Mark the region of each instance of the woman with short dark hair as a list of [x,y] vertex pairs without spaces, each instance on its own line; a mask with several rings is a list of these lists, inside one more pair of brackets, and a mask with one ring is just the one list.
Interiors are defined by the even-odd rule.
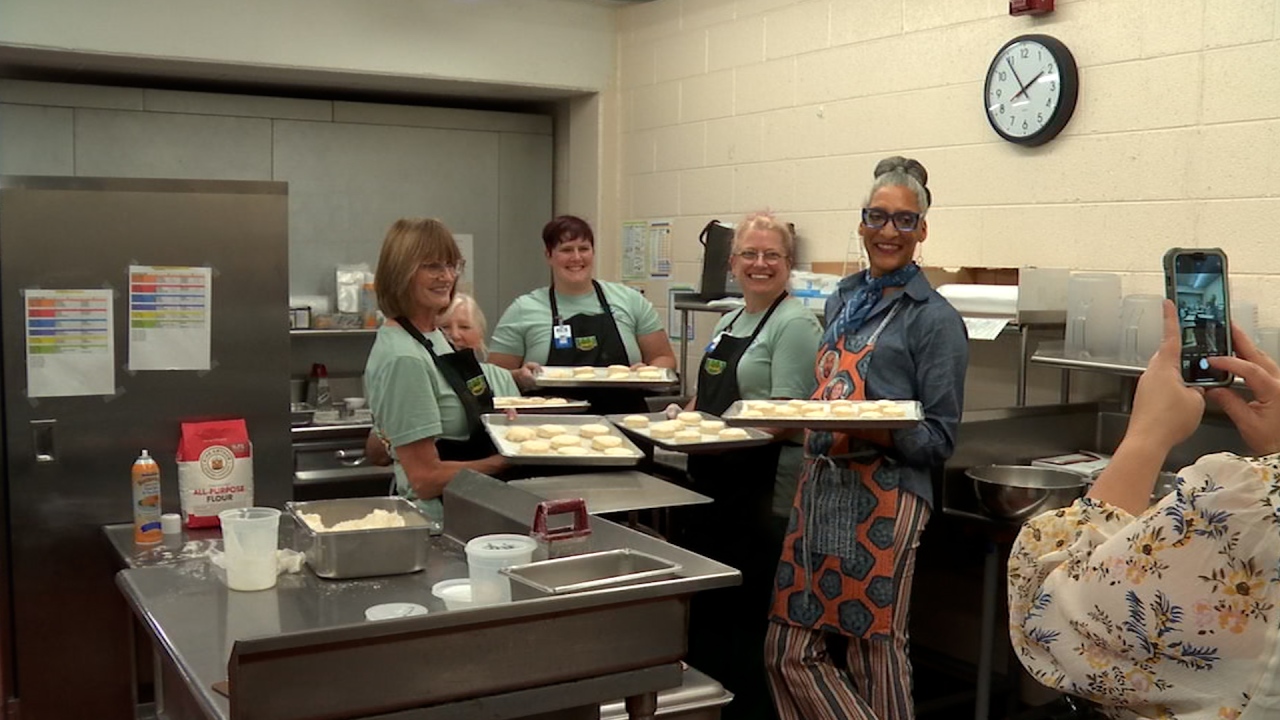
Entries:
[[[660,368],[675,369],[675,357],[667,334],[652,304],[637,291],[622,284],[594,279],[594,235],[589,224],[576,216],[562,215],[548,222],[541,233],[551,274],[551,284],[520,296],[506,309],[494,330],[490,351],[490,362],[515,372],[518,378],[531,379],[531,374],[540,365],[571,366],[651,365]],[[626,390],[594,392],[590,398],[594,413],[647,411],[642,397]]]

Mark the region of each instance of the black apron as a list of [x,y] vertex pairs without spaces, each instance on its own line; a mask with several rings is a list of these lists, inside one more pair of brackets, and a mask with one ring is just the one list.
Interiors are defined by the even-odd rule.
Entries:
[[[583,366],[606,367],[610,365],[631,365],[626,349],[601,285],[593,279],[592,284],[603,313],[596,315],[576,315],[567,319],[561,319],[553,283],[548,289],[552,322],[552,336],[548,356],[544,364],[550,366]],[[555,389],[554,394],[575,399],[584,399],[590,402],[592,413],[597,415],[624,413],[649,412],[643,391],[609,388],[605,389]],[[567,325],[572,333],[563,347],[557,347],[556,326]]]
[[492,390],[472,349],[462,349],[443,355],[437,355],[431,342],[406,317],[399,317],[395,320],[420,344],[427,350],[440,373],[460,401],[466,415],[468,439],[462,441],[440,438],[435,439],[436,449],[441,460],[462,462],[482,459],[494,455],[497,451],[482,424],[480,417],[483,412],[495,412]]
[[[688,470],[695,490],[714,498],[714,502],[689,515],[691,524],[688,536],[690,549],[741,570],[743,578],[742,586],[699,594],[692,599],[688,662],[720,681],[741,700],[735,718],[772,718],[763,664],[760,657],[767,625],[767,612],[781,539],[772,518],[771,505],[782,443],[774,443],[720,454],[696,454],[688,456]],[[770,307],[749,337],[735,337],[728,334],[745,309],[738,312],[704,355],[699,371],[695,409],[720,416],[735,402],[742,399],[736,373],[742,357],[766,325],[774,311],[788,295],[784,292]]]

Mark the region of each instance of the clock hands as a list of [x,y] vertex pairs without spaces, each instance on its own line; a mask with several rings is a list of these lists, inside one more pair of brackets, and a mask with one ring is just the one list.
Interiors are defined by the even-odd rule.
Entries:
[[[1027,83],[1021,87],[1021,88],[1011,99],[1011,101],[1019,95],[1026,95],[1027,89],[1046,73],[1042,69]],[[1029,95],[1026,96],[1029,100]]]

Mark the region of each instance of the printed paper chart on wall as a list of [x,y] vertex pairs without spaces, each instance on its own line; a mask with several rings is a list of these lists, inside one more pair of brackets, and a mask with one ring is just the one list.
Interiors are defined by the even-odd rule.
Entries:
[[203,267],[165,267],[131,266],[129,270],[130,282],[129,325],[129,369],[134,371],[149,370],[208,370],[211,365],[211,269]]
[[89,395],[109,395],[114,393],[114,361],[112,291],[97,289],[47,290],[28,289],[24,291],[27,359],[27,397],[59,397]]

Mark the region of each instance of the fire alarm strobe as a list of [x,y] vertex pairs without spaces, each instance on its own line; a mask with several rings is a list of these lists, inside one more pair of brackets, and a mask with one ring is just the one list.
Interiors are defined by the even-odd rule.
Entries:
[[1053,12],[1054,8],[1054,0],[1010,0],[1009,5],[1009,14],[1014,16],[1027,14],[1032,15],[1039,15]]

